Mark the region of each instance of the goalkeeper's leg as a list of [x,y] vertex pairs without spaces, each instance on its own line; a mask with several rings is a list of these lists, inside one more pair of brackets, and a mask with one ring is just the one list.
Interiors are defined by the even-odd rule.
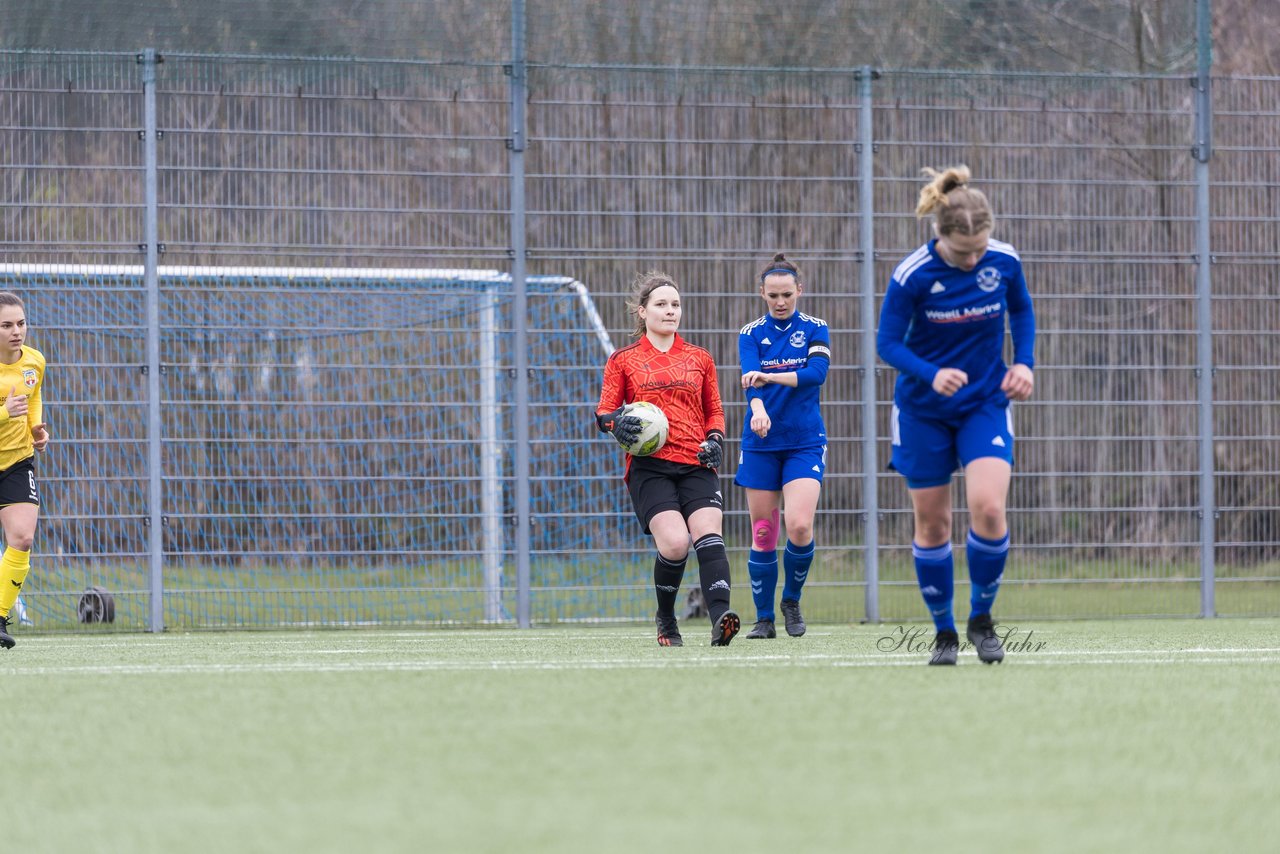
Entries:
[[674,610],[685,569],[688,552],[688,533],[682,516],[675,510],[664,510],[654,515],[649,524],[657,551],[654,567],[654,589],[657,602],[656,621],[659,646],[682,646],[682,640]]
[[720,532],[722,527],[722,512],[717,498],[706,496],[707,503],[690,513],[689,528],[698,558],[700,579],[704,599],[713,628],[712,645],[726,646],[738,632],[741,624],[740,617],[731,608],[730,568],[724,542]]

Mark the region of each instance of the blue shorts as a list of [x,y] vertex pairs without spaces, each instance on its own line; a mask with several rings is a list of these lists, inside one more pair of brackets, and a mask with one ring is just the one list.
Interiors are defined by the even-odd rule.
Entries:
[[734,481],[736,485],[744,488],[771,491],[780,491],[785,483],[804,478],[822,481],[826,464],[826,444],[818,447],[771,451],[741,450]]
[[905,476],[909,487],[917,489],[949,484],[953,472],[979,458],[995,457],[1013,464],[1014,436],[1011,407],[1004,403],[990,402],[959,418],[938,419],[900,409],[895,403],[892,412],[892,468]]

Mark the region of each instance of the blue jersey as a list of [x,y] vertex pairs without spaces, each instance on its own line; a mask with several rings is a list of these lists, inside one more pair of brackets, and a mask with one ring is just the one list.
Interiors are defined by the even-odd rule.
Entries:
[[[895,388],[895,402],[901,409],[946,418],[964,414],[994,398],[1006,406],[1009,400],[999,388],[1007,369],[1002,360],[1006,315],[1012,332],[1015,362],[1034,368],[1035,319],[1019,256],[1011,245],[993,239],[974,269],[966,271],[949,265],[938,255],[934,239],[902,260],[892,275],[882,308],[876,346],[880,357],[899,372]],[[968,374],[968,383],[948,399],[932,389],[933,378],[941,368],[956,368]]]
[[[746,450],[782,450],[817,447],[827,444],[826,430],[819,409],[820,389],[826,378],[830,361],[830,334],[826,321],[797,312],[783,322],[766,315],[743,327],[738,338],[742,374],[755,370],[767,373],[797,372],[797,387],[769,383],[762,388],[747,388],[748,411],[745,417],[742,448]],[[761,398],[772,425],[766,438],[762,439],[750,429],[750,401]]]

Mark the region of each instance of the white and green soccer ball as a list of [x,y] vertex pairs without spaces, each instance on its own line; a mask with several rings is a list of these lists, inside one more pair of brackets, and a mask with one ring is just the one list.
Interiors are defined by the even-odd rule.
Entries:
[[642,428],[638,437],[632,443],[622,445],[626,451],[633,456],[649,456],[657,452],[665,445],[669,431],[669,422],[664,412],[657,405],[647,401],[637,401],[627,405],[623,414],[638,417],[642,420]]

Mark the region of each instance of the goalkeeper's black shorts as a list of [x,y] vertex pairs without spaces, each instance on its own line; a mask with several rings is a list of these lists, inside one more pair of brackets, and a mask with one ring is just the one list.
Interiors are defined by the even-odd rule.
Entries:
[[668,510],[676,510],[687,520],[693,512],[704,507],[723,508],[719,477],[716,472],[701,466],[679,463],[648,457],[632,458],[627,484],[637,516],[646,534],[651,533],[649,523],[656,514]]

